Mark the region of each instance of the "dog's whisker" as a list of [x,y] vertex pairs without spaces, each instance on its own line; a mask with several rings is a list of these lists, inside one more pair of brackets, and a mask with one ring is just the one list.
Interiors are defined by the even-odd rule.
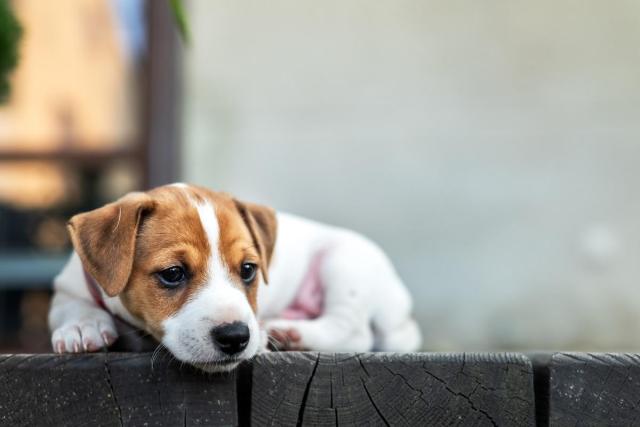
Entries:
[[279,344],[280,342],[281,341],[276,338],[272,336],[267,336],[267,340],[271,343],[274,344],[272,343],[277,343]]
[[[159,343],[159,344],[156,348],[152,354],[151,359],[151,367],[152,371],[154,367],[154,362],[156,361],[159,354],[161,353],[164,346],[162,343]],[[165,355],[164,357],[163,355],[163,361],[164,359]]]
[[288,340],[284,342],[274,337],[270,336],[268,336],[268,342],[276,349],[280,349],[287,348],[285,347],[289,344]]

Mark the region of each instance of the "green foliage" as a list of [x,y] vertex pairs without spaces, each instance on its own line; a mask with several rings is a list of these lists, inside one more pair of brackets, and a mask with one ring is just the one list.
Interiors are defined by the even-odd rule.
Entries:
[[22,31],[10,7],[9,0],[0,0],[0,103],[7,99],[9,88],[8,78],[10,73],[16,65],[18,60],[18,44]]
[[188,44],[190,41],[190,32],[188,23],[184,8],[181,0],[170,0],[170,5],[180,34],[184,42]]

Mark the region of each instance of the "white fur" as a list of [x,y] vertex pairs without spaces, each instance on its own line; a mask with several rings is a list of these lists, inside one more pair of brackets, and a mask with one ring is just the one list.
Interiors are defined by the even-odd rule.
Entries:
[[190,187],[186,184],[181,182],[175,182],[177,183],[170,184],[170,186],[182,189],[187,189]]
[[[269,273],[269,285],[260,282],[258,297],[259,318],[265,329],[295,329],[301,336],[300,347],[313,350],[334,352],[379,350],[404,352],[417,350],[421,343],[421,334],[411,315],[412,304],[410,296],[389,260],[379,247],[364,237],[351,231],[326,225],[284,213],[277,213],[278,234]],[[248,358],[257,353],[264,343],[255,317],[244,294],[231,279],[228,269],[218,251],[219,229],[214,206],[200,203],[197,208],[211,248],[207,283],[176,313],[164,322],[165,336],[162,343],[177,357],[204,369],[216,369],[214,364],[207,364],[223,357],[213,344],[209,332],[215,325],[239,320],[248,324],[251,336],[249,344],[239,357]],[[60,352],[87,351],[87,340],[96,340],[105,333],[116,335],[111,316],[95,305],[85,283],[79,258],[75,253],[54,282],[55,293],[49,318],[54,350]],[[324,314],[312,320],[288,320],[277,317],[294,299],[312,260],[321,251],[326,251],[319,272],[325,291]],[[136,326],[143,327],[142,322],[131,315],[122,304],[119,297],[109,298],[105,297],[105,302],[110,310]]]
[[[258,300],[259,314],[266,329],[296,329],[301,335],[300,347],[321,351],[368,351],[373,348],[386,351],[416,351],[422,342],[416,322],[411,318],[411,298],[387,257],[376,244],[355,232],[326,225],[285,213],[278,213],[278,234],[272,262],[269,272],[270,280],[269,285],[261,287]],[[279,319],[278,315],[292,302],[314,256],[321,250],[326,250],[320,270],[320,278],[325,291],[324,314],[312,320],[291,320]]]
[[54,280],[54,288],[55,294],[52,300],[49,316],[49,324],[53,332],[52,337],[53,350],[59,353],[66,352],[81,352],[90,350],[91,346],[95,346],[94,350],[112,343],[117,336],[115,325],[111,316],[96,305],[86,285],[81,262],[75,251],[61,273]]
[[[232,280],[228,269],[218,251],[219,235],[219,227],[213,205],[206,203],[197,206],[201,222],[207,236],[212,252],[210,256],[207,274],[207,283],[199,290],[197,294],[176,313],[163,322],[164,332],[163,344],[179,359],[209,370],[215,370],[219,366],[212,362],[226,358],[214,345],[210,333],[213,328],[225,323],[242,322],[248,325],[250,332],[250,339],[246,348],[236,356],[241,359],[250,357],[257,353],[260,346],[260,333],[257,321],[243,291],[242,292]],[[236,363],[223,368],[234,367]]]

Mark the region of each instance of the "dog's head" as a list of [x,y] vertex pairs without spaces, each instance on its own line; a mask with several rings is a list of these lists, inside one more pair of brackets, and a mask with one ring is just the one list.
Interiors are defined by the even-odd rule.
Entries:
[[117,201],[95,210],[74,216],[70,221],[69,228],[73,244],[86,270],[110,297],[119,297],[125,308],[179,360],[209,371],[233,369],[240,361],[254,356],[262,344],[256,316],[258,287],[268,280],[268,267],[276,238],[276,215],[270,208],[238,201],[227,195],[188,185],[176,184],[159,188],[143,193],[130,193]]

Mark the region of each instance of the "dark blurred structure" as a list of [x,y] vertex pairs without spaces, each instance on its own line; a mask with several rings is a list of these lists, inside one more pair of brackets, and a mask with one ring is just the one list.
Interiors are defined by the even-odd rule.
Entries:
[[13,2],[14,10],[25,32],[20,48],[20,63],[12,79],[12,94],[8,103],[0,108],[0,274],[0,352],[37,352],[50,350],[46,320],[52,279],[69,256],[70,247],[65,225],[68,218],[78,212],[95,208],[128,192],[171,181],[176,179],[178,159],[176,116],[178,39],[167,1],[69,0],[57,2],[22,0]]

